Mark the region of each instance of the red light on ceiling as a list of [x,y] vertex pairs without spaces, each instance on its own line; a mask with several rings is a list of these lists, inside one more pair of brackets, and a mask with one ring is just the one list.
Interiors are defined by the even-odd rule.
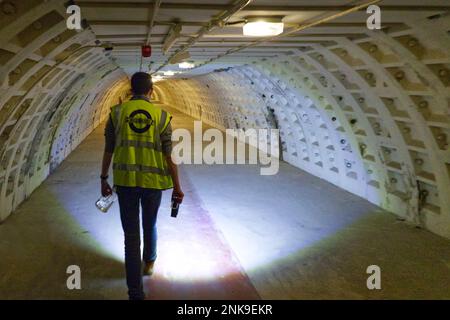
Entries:
[[151,46],[147,45],[146,46],[142,46],[142,56],[145,57],[150,57],[152,52]]

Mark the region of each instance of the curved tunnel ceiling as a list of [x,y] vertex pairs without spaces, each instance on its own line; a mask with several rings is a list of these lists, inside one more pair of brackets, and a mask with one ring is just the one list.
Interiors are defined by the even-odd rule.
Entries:
[[[155,98],[218,128],[280,128],[283,160],[364,198],[408,220],[445,237],[450,237],[450,153],[448,145],[450,137],[450,18],[446,1],[428,1],[426,7],[419,1],[382,1],[383,30],[370,32],[365,26],[366,12],[356,12],[295,34],[228,55],[196,69],[186,71],[156,83]],[[227,18],[228,25],[213,29],[197,39],[205,25],[234,8],[225,1],[204,1],[194,6],[188,1],[158,1],[152,2],[76,1],[90,26],[78,32],[66,29],[67,12],[63,1],[3,1],[0,5],[0,204],[0,220],[4,220],[92,130],[105,120],[111,106],[126,98],[129,90],[127,75],[142,68],[151,72],[167,70],[182,71],[175,65],[165,65],[167,59],[188,45],[192,61],[198,65],[257,39],[241,37],[242,18],[253,15],[282,15],[289,29],[296,25],[347,9],[350,2],[317,1],[310,8],[307,1],[251,1]],[[162,51],[167,38],[178,23],[182,30],[165,56]],[[152,43],[153,55],[151,59],[140,59],[140,45]],[[115,47],[112,53],[103,49],[102,44]]]

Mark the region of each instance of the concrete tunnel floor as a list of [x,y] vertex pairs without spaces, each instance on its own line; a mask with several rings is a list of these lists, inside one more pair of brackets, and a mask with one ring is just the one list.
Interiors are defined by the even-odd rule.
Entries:
[[[177,219],[171,218],[169,208],[170,193],[165,191],[158,219],[159,237],[158,259],[154,276],[144,278],[145,289],[150,299],[386,299],[450,299],[450,241],[400,221],[396,217],[357,197],[286,163],[280,163],[280,173],[274,176],[260,176],[258,167],[247,165],[183,165],[180,169],[186,198]],[[107,214],[100,213],[93,204],[99,195],[99,174],[104,141],[102,125],[94,131],[0,227],[0,299],[127,299],[123,260],[123,239],[117,203]],[[377,264],[381,269],[381,290],[368,290],[366,267]],[[68,265],[78,265],[81,269],[81,290],[67,290]],[[192,129],[193,119],[175,110],[163,106],[174,114],[173,126]]]

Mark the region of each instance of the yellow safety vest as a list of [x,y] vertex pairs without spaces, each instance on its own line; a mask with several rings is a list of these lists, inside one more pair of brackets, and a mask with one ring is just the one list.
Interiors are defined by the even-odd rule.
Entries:
[[171,119],[171,115],[150,103],[144,100],[131,100],[120,105],[114,106],[111,110],[111,116],[115,131],[115,137],[116,137],[113,162],[114,185],[122,186],[158,189],[164,190],[165,189],[173,188],[173,182],[169,172],[167,163],[162,152],[162,145],[160,139],[160,134],[166,129],[169,124]]

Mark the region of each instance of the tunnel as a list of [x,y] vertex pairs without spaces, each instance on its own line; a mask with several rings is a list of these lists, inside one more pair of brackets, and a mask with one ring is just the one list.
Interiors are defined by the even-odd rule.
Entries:
[[[0,299],[126,299],[122,232],[117,203],[104,215],[93,204],[101,196],[99,178],[104,145],[104,127],[113,107],[131,99],[130,77],[139,70],[151,74],[153,81],[152,103],[171,113],[173,129],[194,134],[195,125],[202,125],[202,132],[273,130],[279,134],[275,145],[279,167],[275,174],[261,175],[260,164],[238,163],[182,163],[178,166],[185,195],[177,220],[170,217],[170,192],[165,192],[158,216],[158,259],[153,277],[144,279],[145,289],[153,299],[450,299],[450,2],[443,0],[386,0],[382,1],[226,0],[150,0],[118,1],[3,0],[0,7]],[[75,265],[82,269],[82,290],[67,289],[68,267]],[[369,289],[366,283],[371,265],[381,269],[382,289]],[[245,34],[252,21],[262,24],[249,31],[264,33],[264,23],[283,28],[275,34]]]

